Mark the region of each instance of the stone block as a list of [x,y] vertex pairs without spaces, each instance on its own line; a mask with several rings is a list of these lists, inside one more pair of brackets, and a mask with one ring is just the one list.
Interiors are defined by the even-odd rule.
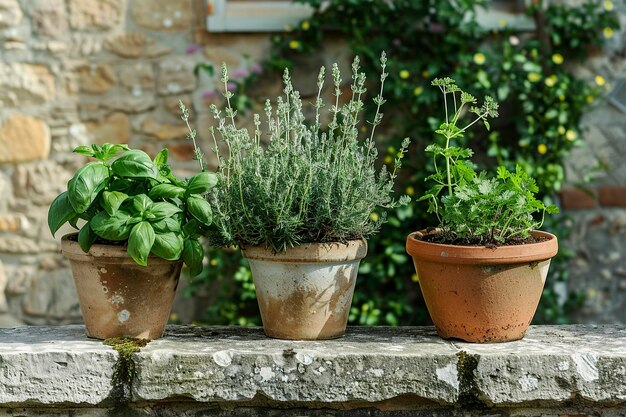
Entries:
[[176,0],[160,1],[156,2],[152,0],[133,0],[130,14],[133,20],[140,26],[146,29],[155,30],[184,30],[190,28],[192,24],[192,10],[193,2],[186,0]]
[[123,0],[69,0],[69,4],[70,24],[73,29],[83,30],[104,29],[110,29],[121,23],[127,3]]
[[128,144],[130,140],[130,124],[128,116],[120,112],[115,112],[99,121],[90,121],[85,123],[87,130],[91,136],[94,143],[100,144],[109,143],[113,143]]
[[0,29],[12,27],[18,25],[21,21],[23,17],[23,13],[17,0],[0,0]]
[[162,60],[159,64],[157,82],[157,90],[160,95],[168,95],[179,94],[193,91],[196,85],[196,79],[193,70],[194,64],[187,57],[173,57]]
[[3,121],[0,127],[0,148],[2,151],[0,154],[0,163],[15,163],[29,161],[46,159],[50,151],[50,131],[47,125],[43,120],[22,114],[14,114]]
[[106,40],[103,47],[108,51],[125,58],[137,58],[142,54],[147,43],[147,39],[142,33],[136,32],[130,32],[112,37]]
[[14,63],[10,64],[0,63],[0,105],[15,107],[24,106],[32,104],[41,104],[52,100],[55,94],[55,81],[53,76],[47,67],[41,65],[27,64],[20,64]]
[[102,94],[108,92],[117,82],[117,77],[112,67],[106,64],[91,64],[78,67],[76,70],[79,82],[79,87],[81,92],[92,94]]
[[32,21],[33,28],[39,36],[54,38],[60,38],[67,34],[68,26],[66,8],[64,0],[32,0],[29,4],[29,11]]
[[146,118],[142,124],[141,131],[145,134],[164,141],[176,139],[184,138],[188,132],[187,126],[183,124],[174,124],[161,122],[154,118]]

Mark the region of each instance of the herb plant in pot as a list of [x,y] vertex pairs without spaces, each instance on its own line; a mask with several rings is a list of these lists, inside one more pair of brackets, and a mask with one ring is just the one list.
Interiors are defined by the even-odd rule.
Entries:
[[[212,110],[218,125],[211,133],[224,139],[229,154],[220,160],[217,185],[209,196],[216,216],[213,232],[209,234],[209,242],[221,246],[239,246],[250,263],[265,333],[270,337],[286,339],[330,339],[342,336],[345,331],[355,285],[359,263],[367,251],[366,237],[376,232],[384,220],[382,209],[404,203],[408,197],[395,200],[391,197],[397,169],[408,146],[407,138],[391,171],[377,171],[374,165],[377,157],[374,139],[375,129],[381,123],[382,114],[377,112],[363,141],[358,138],[365,121],[359,118],[363,108],[362,98],[365,93],[365,75],[359,72],[359,62],[357,58],[352,65],[352,99],[344,105],[339,104],[342,81],[337,64],[332,67],[334,98],[329,114],[321,111],[324,105],[321,95],[325,79],[325,69],[321,69],[317,82],[318,92],[314,105],[315,117],[310,123],[305,120],[302,101],[298,92],[294,91],[288,71],[284,73],[284,94],[276,99],[275,106],[268,100],[265,106],[265,118],[255,115],[253,133],[239,127],[230,104],[231,93],[225,89],[226,105],[225,116],[213,105]],[[386,76],[385,69],[386,59],[383,54],[380,93],[374,98],[379,107],[383,104],[382,89]],[[226,87],[228,80],[227,70],[223,66],[222,81]],[[324,115],[331,120],[326,127],[321,123]]]
[[[69,259],[88,336],[102,339],[125,336],[152,340],[161,336],[169,317],[183,262],[188,266],[191,275],[197,275],[202,269],[203,249],[198,239],[212,222],[211,207],[203,196],[217,181],[215,174],[206,172],[200,159],[202,171],[188,180],[180,179],[173,175],[167,161],[169,152],[164,148],[153,161],[144,151],[129,149],[127,145],[79,146],[73,151],[95,159],[79,169],[68,183],[67,191],[60,194],[52,203],[48,215],[48,224],[53,235],[67,222],[80,231],[62,237],[62,252]],[[119,157],[110,163],[120,153]]]
[[[544,215],[557,212],[556,206],[546,206],[534,196],[539,191],[534,180],[519,165],[513,173],[501,166],[497,168],[497,177],[491,178],[484,172],[476,173],[468,158],[472,157],[472,150],[454,145],[469,127],[481,121],[489,129],[488,118],[497,116],[498,104],[488,96],[481,107],[475,107],[476,98],[461,90],[451,78],[445,78],[432,81],[443,93],[446,119],[436,132],[443,140],[442,144],[431,144],[425,150],[433,155],[435,173],[428,178],[435,185],[420,198],[429,202],[429,211],[437,216],[440,225],[437,229],[414,232],[407,238],[407,251],[412,256],[427,307],[439,334],[444,338],[457,338],[472,342],[501,342],[522,339],[534,315],[543,289],[551,259],[558,251],[557,238],[552,234],[536,230],[541,227]],[[475,115],[474,120],[462,128],[460,121],[466,110]],[[537,220],[532,215],[539,215],[542,220]]]

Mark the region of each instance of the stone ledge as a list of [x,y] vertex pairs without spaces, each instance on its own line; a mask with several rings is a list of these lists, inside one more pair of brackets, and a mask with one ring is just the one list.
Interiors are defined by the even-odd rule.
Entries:
[[46,406],[113,407],[121,402],[139,405],[168,403],[224,407],[371,408],[399,410],[429,407],[480,408],[567,408],[573,405],[584,408],[626,407],[626,326],[570,326],[532,326],[524,340],[505,344],[479,345],[439,339],[431,327],[355,327],[349,329],[346,337],[334,341],[300,342],[267,339],[260,328],[169,326],[164,338],[151,342],[133,357],[136,375],[122,396],[112,381],[118,353],[98,341],[85,338],[82,326],[46,327],[25,327],[0,330],[0,408]]

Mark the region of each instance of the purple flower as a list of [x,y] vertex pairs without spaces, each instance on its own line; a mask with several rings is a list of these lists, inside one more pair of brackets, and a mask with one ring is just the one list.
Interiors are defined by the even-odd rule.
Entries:
[[218,97],[219,93],[213,90],[207,90],[202,93],[202,98],[205,100],[213,99],[217,97]]
[[228,83],[227,84],[227,90],[230,91],[235,91],[237,89],[237,85],[235,83],[231,82],[230,82]]
[[186,50],[186,54],[190,55],[195,53],[202,49],[203,48],[202,45],[196,44],[191,44],[193,45],[189,45]]
[[247,69],[236,69],[231,73],[231,76],[233,79],[237,79],[244,78],[250,75]]
[[261,74],[263,71],[263,70],[262,66],[257,63],[251,67],[251,73],[257,74]]

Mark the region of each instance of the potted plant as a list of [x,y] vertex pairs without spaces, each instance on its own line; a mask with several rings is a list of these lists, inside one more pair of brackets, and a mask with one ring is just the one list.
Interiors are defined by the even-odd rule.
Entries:
[[203,195],[217,183],[215,173],[206,173],[199,154],[201,172],[186,181],[174,176],[167,161],[169,152],[164,148],[153,161],[144,151],[131,149],[126,145],[108,143],[101,146],[78,146],[74,152],[93,158],[76,172],[68,183],[67,189],[52,202],[48,215],[48,223],[53,236],[66,222],[80,231],[62,237],[62,252],[69,259],[88,336],[102,339],[125,336],[152,340],[161,336],[168,320],[183,262],[188,266],[192,276],[202,271],[203,249],[198,239],[212,222],[211,208]]
[[[321,69],[317,82],[318,91],[314,106],[314,120],[309,123],[305,119],[302,101],[298,92],[293,89],[289,71],[284,72],[284,95],[276,99],[274,108],[269,99],[265,105],[265,123],[258,114],[254,116],[254,131],[238,127],[230,101],[232,93],[227,90],[228,71],[223,65],[222,74],[226,100],[225,117],[215,106],[211,108],[218,125],[210,134],[223,138],[229,153],[225,159],[219,156],[218,183],[209,198],[216,213],[213,232],[209,234],[209,242],[221,246],[239,246],[250,263],[265,333],[270,337],[286,339],[330,339],[342,336],[345,331],[360,260],[367,252],[366,237],[376,232],[386,217],[380,209],[405,203],[408,196],[395,200],[391,197],[396,171],[408,146],[407,138],[390,171],[384,167],[378,172],[374,166],[377,156],[374,138],[376,127],[381,123],[382,113],[376,112],[365,140],[358,140],[359,132],[366,129],[365,121],[359,118],[363,107],[362,97],[365,93],[365,75],[359,72],[359,58],[352,64],[352,99],[344,105],[339,104],[342,82],[337,63],[331,68],[335,96],[329,112],[323,112],[322,91],[325,79],[325,68]],[[379,108],[384,102],[382,91],[385,78],[386,59],[383,53],[380,92],[375,99]],[[322,118],[327,115],[331,122],[323,127]],[[266,124],[267,132],[262,134],[262,124]]]
[[[538,189],[534,180],[518,165],[514,173],[501,166],[497,170],[497,177],[491,178],[484,172],[476,173],[472,164],[468,160],[472,155],[472,150],[454,145],[472,125],[481,122],[489,129],[488,117],[497,117],[498,104],[490,97],[486,97],[481,107],[476,107],[476,98],[460,89],[451,78],[434,79],[432,84],[440,89],[444,96],[445,120],[436,132],[442,140],[442,144],[431,144],[425,150],[433,154],[435,173],[426,179],[436,183],[420,199],[429,201],[429,212],[436,215],[440,224],[437,229],[427,229],[410,234],[407,239],[407,251],[413,258],[420,285],[428,310],[440,336],[444,338],[457,338],[472,342],[500,342],[522,339],[535,313],[544,285],[551,259],[558,251],[557,238],[552,234],[536,230],[541,227],[544,215],[559,212],[554,205],[547,206],[535,198]],[[466,110],[476,115],[474,120],[461,128],[460,120]],[[541,214],[541,220],[535,220],[533,214]]]

